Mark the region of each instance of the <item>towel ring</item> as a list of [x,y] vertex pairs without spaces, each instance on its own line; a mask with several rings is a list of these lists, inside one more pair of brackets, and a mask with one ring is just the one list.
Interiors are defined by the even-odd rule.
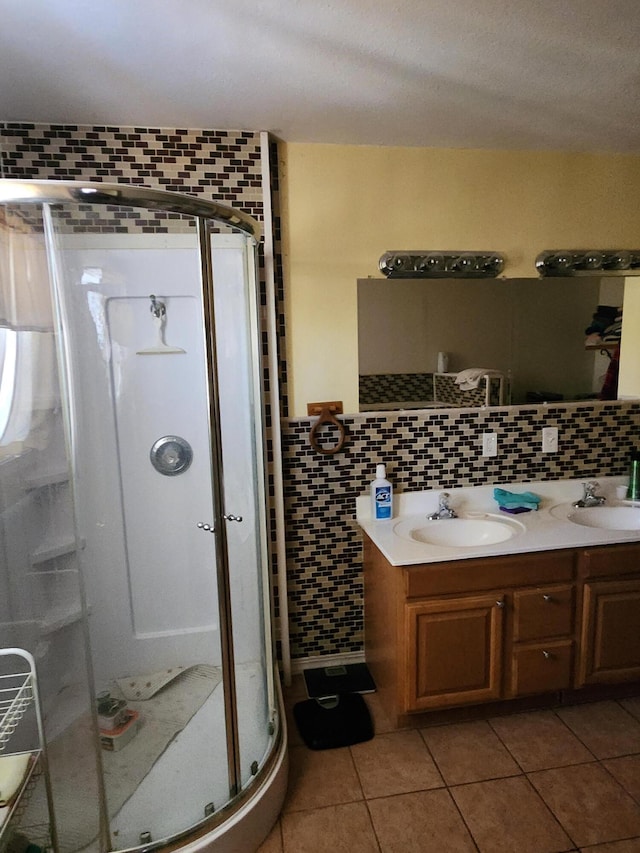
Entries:
[[[310,431],[309,440],[313,449],[322,454],[327,455],[333,454],[341,450],[345,443],[347,436],[345,427],[331,412],[328,408],[324,408],[321,412],[317,420]],[[337,444],[332,447],[326,448],[320,446],[317,440],[317,431],[322,424],[332,424],[338,427],[339,433],[339,438]]]

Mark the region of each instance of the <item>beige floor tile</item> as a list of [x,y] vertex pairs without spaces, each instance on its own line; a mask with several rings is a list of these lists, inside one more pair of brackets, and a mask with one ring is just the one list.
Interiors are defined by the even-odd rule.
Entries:
[[578,705],[558,709],[558,715],[598,758],[609,758],[636,752],[640,752],[640,723],[615,701],[605,701]]
[[620,700],[620,704],[630,713],[637,719],[640,720],[640,696],[636,697],[632,697],[627,699]]
[[363,800],[362,790],[349,748],[313,751],[303,746],[291,747],[289,752],[290,766],[288,790],[284,808],[285,812],[306,809],[312,809],[337,804]]
[[629,794],[640,804],[640,755],[635,755],[606,760],[602,762],[607,769],[620,783]]
[[629,838],[640,834],[640,808],[603,767],[595,763],[535,772],[529,775],[530,781],[577,845],[582,846]]
[[640,853],[640,836],[638,838],[580,848],[580,853]]
[[449,793],[443,790],[417,792],[367,801],[382,853],[444,853],[472,853],[476,848]]
[[283,845],[284,853],[380,853],[366,805],[361,802],[285,814],[282,819]]
[[420,730],[446,783],[453,785],[521,774],[521,770],[487,722],[478,721],[459,724],[433,727]]
[[290,746],[297,746],[303,744],[303,740],[297,728],[293,715],[293,707],[296,703],[307,699],[306,689],[303,676],[300,674],[292,677],[292,684],[288,687],[284,688],[284,701],[286,716],[288,737]]
[[396,730],[395,722],[390,720],[388,715],[381,702],[378,693],[365,694],[364,698],[372,718],[375,734],[381,734]]
[[545,769],[592,761],[594,757],[577,738],[552,711],[537,711],[509,716],[492,718],[489,723],[516,760],[525,771]]
[[407,730],[378,735],[372,740],[352,746],[351,751],[360,779],[365,798],[380,797],[420,790],[425,790],[442,787],[444,783],[424,742],[417,730]]
[[269,835],[255,853],[283,853],[282,837],[280,821],[278,820]]
[[481,853],[554,853],[573,849],[572,843],[525,777],[521,776],[470,784],[452,788],[451,793]]

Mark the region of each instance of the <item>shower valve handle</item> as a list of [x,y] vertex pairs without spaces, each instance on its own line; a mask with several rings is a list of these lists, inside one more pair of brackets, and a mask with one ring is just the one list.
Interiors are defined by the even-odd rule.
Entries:
[[233,514],[227,514],[223,516],[225,520],[230,521],[242,522],[242,516],[237,516]]
[[211,525],[202,522],[198,522],[197,525],[198,528],[201,529],[206,532],[210,532],[213,533],[215,528]]

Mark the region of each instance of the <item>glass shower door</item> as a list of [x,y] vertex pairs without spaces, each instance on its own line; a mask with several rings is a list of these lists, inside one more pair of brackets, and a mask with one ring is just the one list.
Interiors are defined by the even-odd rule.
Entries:
[[259,327],[255,263],[251,240],[241,235],[212,234],[211,243],[221,437],[226,540],[228,560],[238,730],[240,787],[244,788],[258,771],[269,751],[276,728],[271,637],[265,509],[265,491],[262,437],[260,349],[257,331]]
[[[200,251],[192,218],[174,215],[161,233],[147,233],[127,208],[87,206],[71,217],[100,223],[93,234],[70,227],[69,209],[51,209],[50,229],[66,375],[77,522],[82,545],[79,554],[86,593],[102,774],[111,844],[114,849],[159,843],[200,824],[230,801],[225,700],[216,573],[216,538],[209,532],[214,513],[208,382],[203,326]],[[59,827],[76,825],[71,804],[82,800],[71,770],[73,732],[59,749],[52,745],[52,763],[60,779]],[[96,840],[76,833],[66,850],[95,845]],[[127,233],[110,233],[108,222],[128,222]]]
[[[268,758],[279,728],[275,713],[266,534],[259,326],[254,240],[234,233],[211,233],[208,219],[112,204],[107,193],[102,203],[86,203],[94,188],[79,202],[28,205],[0,223],[0,239],[10,234],[9,267],[0,269],[0,284],[10,281],[9,297],[0,292],[0,547],[6,560],[0,575],[0,640],[32,651],[39,663],[60,850],[67,853],[155,846],[229,815],[229,803],[248,788]],[[37,793],[25,816],[47,820]],[[38,296],[25,307],[20,299],[34,283]]]

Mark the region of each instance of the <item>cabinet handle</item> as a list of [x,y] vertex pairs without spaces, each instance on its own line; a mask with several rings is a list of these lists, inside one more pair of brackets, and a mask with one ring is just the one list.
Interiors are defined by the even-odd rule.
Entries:
[[550,659],[552,656],[550,652],[545,650],[543,650],[542,653],[544,658],[546,659]]
[[549,602],[553,601],[553,599],[551,595],[547,594],[543,594],[543,600],[547,602]]
[[505,602],[502,600],[497,600],[496,602],[496,606],[500,608],[504,608],[505,606]]

